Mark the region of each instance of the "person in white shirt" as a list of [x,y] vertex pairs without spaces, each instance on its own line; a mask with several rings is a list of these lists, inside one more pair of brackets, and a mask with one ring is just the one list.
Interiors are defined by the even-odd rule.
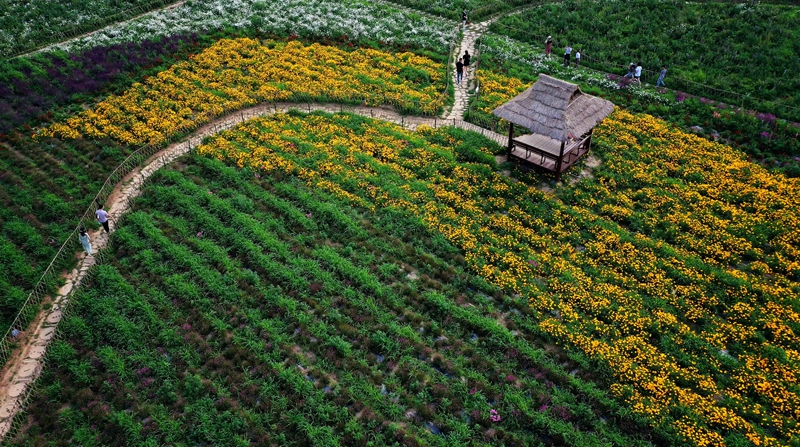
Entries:
[[640,62],[639,61],[635,69],[634,75],[634,79],[637,83],[641,84],[641,80],[640,80],[642,69],[642,63]]
[[96,214],[98,221],[103,227],[107,233],[111,232],[110,231],[108,222],[109,214],[104,210],[104,206],[101,204],[96,212]]
[[580,62],[581,55],[581,51],[582,50],[578,49],[575,54],[575,67],[578,67]]

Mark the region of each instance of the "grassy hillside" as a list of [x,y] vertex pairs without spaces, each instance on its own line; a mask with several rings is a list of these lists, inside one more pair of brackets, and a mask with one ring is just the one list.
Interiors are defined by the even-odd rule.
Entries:
[[[645,69],[643,81],[654,85],[662,65],[668,65],[667,87],[715,99],[726,99],[706,86],[767,100],[773,100],[794,109],[789,117],[800,117],[800,73],[797,69],[797,56],[800,52],[800,9],[795,6],[743,3],[636,0],[610,2],[595,0],[585,1],[569,0],[540,6],[499,20],[490,27],[492,31],[534,44],[544,50],[544,39],[551,34],[556,42],[553,54],[559,58],[567,44],[582,51],[582,64],[620,75],[625,74],[628,63],[641,61]],[[779,108],[772,113],[785,116],[786,111]],[[678,78],[686,80],[700,85],[678,82]]]
[[[90,52],[66,60],[62,57],[40,59],[38,64],[11,64],[7,74],[13,88],[4,92],[11,101],[7,124],[25,122],[32,114],[41,113],[39,119],[47,124],[37,131],[27,124],[0,137],[0,199],[3,205],[0,211],[0,280],[0,332],[5,332],[29,292],[90,203],[107,176],[135,149],[145,144],[165,145],[169,139],[191,130],[221,114],[268,100],[296,101],[313,100],[359,104],[366,99],[371,105],[394,104],[400,109],[433,112],[444,105],[444,65],[438,61],[409,52],[393,53],[366,48],[338,47],[316,43],[265,41],[244,38],[214,40],[212,36],[203,36],[200,44],[188,38],[176,38],[139,46],[118,46],[106,52]],[[122,64],[119,59],[160,64],[186,56],[186,47],[201,51],[149,78],[139,67]],[[59,95],[33,92],[41,84],[60,91]],[[97,67],[114,73],[94,78]],[[71,108],[82,111],[66,119]],[[32,103],[41,107],[30,113]],[[22,80],[26,72],[33,76]],[[55,134],[66,139],[50,138]]]
[[71,316],[62,323],[68,336],[51,347],[50,364],[28,413],[29,427],[14,441],[14,445],[141,445],[184,444],[301,446],[306,445],[598,445],[645,446],[648,430],[591,382],[593,375],[537,336],[527,300],[509,296],[466,270],[461,252],[416,219],[388,207],[371,212],[353,207],[335,195],[281,173],[232,168],[197,155],[180,161],[153,181],[114,237],[113,262],[98,268],[88,287],[78,294]]
[[[177,164],[177,171],[161,176],[117,235],[112,265],[102,267],[68,325],[70,334],[54,352],[56,366],[32,418],[89,438],[125,432],[133,440],[159,435],[151,424],[197,427],[204,410],[189,410],[192,395],[221,412],[245,411],[255,393],[289,418],[264,436],[291,432],[293,443],[319,436],[333,444],[362,439],[346,421],[377,415],[375,424],[421,442],[434,443],[467,439],[510,444],[621,444],[640,442],[627,438],[638,423],[625,417],[612,424],[593,422],[631,414],[647,419],[662,445],[784,443],[797,436],[796,360],[800,315],[794,296],[800,293],[798,182],[769,173],[728,148],[676,130],[653,118],[618,111],[597,129],[594,147],[603,164],[574,185],[549,196],[525,183],[498,174],[493,155],[503,149],[475,134],[453,129],[421,129],[416,134],[353,115],[293,114],[257,119],[209,138],[197,153],[241,166],[240,171],[199,159]],[[373,369],[413,352],[447,379],[466,378],[463,401],[438,389],[417,362],[408,368],[421,389],[399,377],[398,388],[391,388],[392,367],[371,388],[359,381],[377,377]],[[565,350],[564,369],[579,382],[554,387],[582,397],[546,400],[536,392],[553,380],[538,363],[501,364],[507,360],[533,362],[549,341]],[[299,415],[271,398],[273,387],[260,381],[264,375],[280,377],[313,406]],[[467,373],[472,351],[459,350],[485,337],[493,343],[479,358],[500,362]],[[483,408],[468,406],[483,387],[471,385],[470,376],[496,385]],[[67,407],[68,417],[51,413],[62,406],[43,403],[62,395],[87,404]],[[342,382],[341,392],[374,394],[376,402],[355,396],[324,406]],[[142,395],[135,418],[115,395]],[[400,347],[417,336],[428,337],[436,350]],[[349,357],[368,357],[353,380],[337,368],[353,371]],[[186,370],[186,361],[200,394],[177,372]],[[411,262],[419,250],[438,259]],[[329,416],[342,425],[314,428]],[[233,377],[254,385],[245,394]],[[258,369],[261,361],[272,361],[270,374]],[[477,273],[490,287],[462,276]],[[396,434],[378,430],[384,443]],[[251,436],[240,422],[238,436]],[[238,363],[251,369],[233,374]],[[278,314],[282,323],[263,323]]]

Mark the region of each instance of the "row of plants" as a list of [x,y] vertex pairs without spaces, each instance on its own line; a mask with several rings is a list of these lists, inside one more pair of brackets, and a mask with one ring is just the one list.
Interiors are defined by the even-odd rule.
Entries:
[[91,31],[107,24],[108,20],[118,21],[168,4],[166,0],[65,0],[47,1],[35,0],[33,1],[14,1],[4,2],[0,11],[0,56],[4,57],[16,52],[62,39],[64,33],[80,29],[84,32]]
[[210,36],[186,35],[175,35],[155,41],[129,42],[107,46],[102,46],[71,54],[59,51],[36,54],[26,58],[17,58],[0,61],[0,142],[12,130],[28,124],[24,131],[30,133],[31,127],[57,119],[71,110],[63,110],[68,106],[72,106],[72,112],[80,112],[82,104],[91,104],[97,101],[97,96],[104,96],[112,92],[122,92],[143,75],[153,75],[213,42]]
[[[376,138],[389,124],[362,125],[362,117],[280,116],[255,120],[210,138],[197,152],[260,170],[286,172],[365,209],[396,208],[419,218],[463,251],[468,267],[496,285],[529,301],[539,329],[557,339],[559,343],[579,349],[611,371],[615,383],[610,387],[635,413],[648,417],[658,430],[675,430],[684,441],[699,445],[781,445],[798,436],[797,361],[800,314],[792,297],[800,293],[800,222],[797,218],[798,181],[765,170],[730,148],[675,129],[658,119],[618,111],[596,130],[593,146],[604,162],[593,179],[586,179],[554,199],[524,182],[515,182],[496,173],[492,154],[503,150],[475,144],[469,151],[452,131],[419,129],[430,141],[454,148],[423,150],[415,144],[419,136],[395,128]],[[475,163],[458,166],[451,158]]]
[[225,110],[235,110],[267,101],[294,100],[298,97],[326,102],[340,102],[370,105],[396,104],[407,111],[430,114],[438,113],[446,101],[441,81],[446,77],[443,66],[431,59],[408,52],[396,54],[361,48],[350,51],[318,44],[304,45],[300,42],[259,41],[247,38],[221,40],[187,61],[178,63],[141,83],[136,83],[123,94],[110,96],[91,109],[60,123],[56,123],[40,131],[39,135],[66,138],[88,137],[93,138],[112,137],[126,144],[160,144],[173,135],[186,132],[209,120],[209,114],[218,114]]
[[468,20],[472,22],[479,22],[494,14],[503,13],[517,7],[525,5],[531,2],[530,0],[434,0],[430,1],[418,0],[389,0],[393,3],[401,4],[401,5],[450,19],[456,21],[462,21],[462,12],[466,11]]
[[[390,207],[370,212],[283,172],[231,167],[212,159],[195,155],[158,174],[112,237],[114,262],[98,267],[90,282],[75,295],[69,316],[61,323],[65,336],[49,348],[48,363],[27,412],[25,428],[12,442],[16,445],[364,445],[515,445],[597,445],[646,446],[653,434],[594,384],[576,360],[547,344],[536,333],[527,300],[508,295],[466,270],[460,250],[427,229],[420,220]],[[372,134],[376,140],[398,138],[399,129],[369,127],[355,117],[339,117],[352,131]],[[411,143],[415,150],[437,152],[451,160],[462,157],[444,147],[433,148],[416,136]],[[489,147],[494,144],[473,134],[470,142]]]
[[90,35],[58,44],[54,48],[70,52],[122,42],[150,40],[175,34],[184,34],[227,30],[231,32],[254,32],[272,34],[279,36],[299,36],[305,38],[335,38],[346,36],[353,41],[383,42],[394,45],[407,45],[446,53],[454,33],[455,22],[434,18],[383,2],[360,0],[324,0],[312,2],[301,0],[205,0],[187,2],[172,8],[156,11],[130,21],[106,27]]
[[[6,142],[0,150],[0,333],[5,333],[30,292],[62,244],[67,238],[110,172],[123,161],[131,149],[109,139],[64,141],[50,138],[38,141],[13,134],[13,141]],[[69,259],[65,259],[66,264],[59,267],[69,267]]]
[[250,26],[238,29],[218,29],[180,34],[158,35],[151,39],[128,41],[88,47],[72,51],[52,50],[0,61],[0,140],[13,129],[25,124],[32,126],[63,118],[63,106],[72,106],[66,113],[76,113],[89,104],[96,103],[99,99],[112,93],[121,93],[144,76],[151,76],[225,38],[242,37],[301,40],[305,42],[317,42],[349,49],[354,46],[403,52],[413,49],[416,53],[429,56],[436,60],[445,60],[449,46],[427,45],[428,49],[412,45],[402,39],[391,42],[378,40],[371,36],[341,34],[336,36],[314,35],[306,39],[290,33],[267,33]]
[[800,177],[800,124],[763,112],[750,110],[702,97],[692,96],[680,91],[636,87],[618,76],[586,69],[565,68],[557,61],[547,59],[540,50],[532,46],[494,35],[486,35],[480,60],[481,68],[477,73],[481,93],[472,102],[467,119],[488,127],[498,125],[490,111],[534,82],[539,73],[545,73],[580,85],[584,92],[603,97],[634,112],[645,112],[664,119],[686,130],[703,135],[712,140],[724,142],[746,153],[754,160],[769,168],[793,177]]
[[[637,0],[618,2],[572,0],[544,5],[502,18],[492,24],[490,30],[534,45],[543,52],[546,36],[553,36],[555,41],[554,56],[560,58],[567,43],[582,53],[581,64],[623,76],[629,63],[642,62],[645,68],[643,80],[654,85],[663,64],[669,68],[666,83],[670,88],[732,102],[748,101],[750,97],[774,102],[776,109],[761,111],[782,114],[786,105],[794,109],[792,119],[800,122],[800,84],[796,67],[796,55],[800,50],[800,31],[796,25],[798,12],[797,6],[770,5],[760,2],[744,3]],[[739,93],[728,98],[723,91]],[[706,91],[707,86],[721,91]]]

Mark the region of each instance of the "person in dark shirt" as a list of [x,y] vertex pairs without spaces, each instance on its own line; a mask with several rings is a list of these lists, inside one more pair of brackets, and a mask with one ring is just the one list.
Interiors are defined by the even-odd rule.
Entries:
[[464,68],[463,59],[460,58],[456,64],[456,74],[457,84],[461,85],[460,84],[463,78],[463,70]]

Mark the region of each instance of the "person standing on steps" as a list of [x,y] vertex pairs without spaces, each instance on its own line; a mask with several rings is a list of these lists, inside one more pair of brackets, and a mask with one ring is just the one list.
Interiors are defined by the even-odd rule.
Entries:
[[581,51],[582,50],[578,49],[575,54],[575,66],[576,68],[579,66],[581,55]]
[[667,72],[667,68],[664,64],[657,80],[656,88],[657,87],[661,86],[666,88],[664,81]]
[[641,81],[640,79],[642,71],[642,64],[640,60],[635,68],[634,75],[634,81],[641,85]]
[[553,41],[551,36],[548,36],[545,42],[545,55],[549,58],[552,51],[552,49]]
[[106,233],[110,233],[108,221],[109,215],[104,209],[104,205],[100,203],[99,208],[96,212],[96,214],[98,221],[103,227],[105,229]]
[[566,45],[564,56],[564,65],[567,67],[571,66],[570,65],[570,57],[572,49],[569,45],[569,44]]
[[468,21],[467,11],[466,10],[462,10],[462,27],[465,27]]
[[463,56],[462,57],[464,65],[464,67],[468,68],[470,64],[470,60],[471,56],[468,52],[468,50],[465,50],[465,52]]
[[461,82],[463,77],[463,72],[464,66],[462,57],[461,59],[460,57],[456,64],[456,75],[457,83],[459,86]]
[[79,239],[84,249],[89,256],[92,256],[92,248],[90,238],[85,228],[81,228],[79,231]]

